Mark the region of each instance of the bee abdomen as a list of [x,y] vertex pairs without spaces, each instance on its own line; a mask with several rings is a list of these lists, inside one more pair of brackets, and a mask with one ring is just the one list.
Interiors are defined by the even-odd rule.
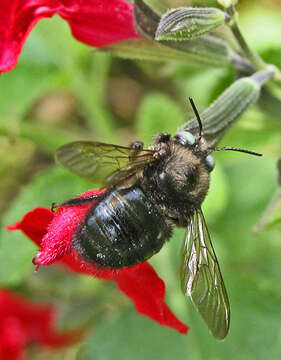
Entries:
[[171,234],[170,226],[166,222],[164,216],[160,214],[152,203],[140,188],[135,187],[130,189],[113,191],[106,196],[101,202],[90,210],[84,222],[79,228],[76,233],[73,240],[73,246],[84,260],[98,264],[103,267],[120,268],[134,265],[146,260],[159,251]]

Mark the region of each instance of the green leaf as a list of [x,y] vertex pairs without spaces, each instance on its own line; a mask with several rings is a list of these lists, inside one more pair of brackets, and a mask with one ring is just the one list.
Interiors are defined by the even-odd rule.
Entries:
[[138,137],[146,144],[151,144],[152,137],[160,132],[166,132],[174,134],[179,126],[183,124],[184,120],[184,115],[176,104],[168,97],[162,94],[158,93],[153,93],[155,94],[150,94],[145,97],[144,98],[140,106],[137,114],[136,127]]
[[[224,41],[214,36],[207,34],[209,35],[204,35],[199,38],[188,41],[181,42],[169,41],[162,41],[161,43],[167,46],[189,54],[192,59],[197,60],[197,64],[207,65],[212,66],[218,67],[227,66],[231,64],[237,56],[237,55],[232,52]],[[239,64],[237,65],[244,67],[243,61],[239,57]]]
[[[139,60],[160,61],[176,61],[185,63],[187,62],[194,65],[198,65],[198,57],[201,61],[201,56],[193,53],[192,48],[196,44],[190,44],[190,46],[176,48],[176,46],[174,47],[166,46],[155,41],[144,38],[140,39],[134,39],[122,41],[116,43],[111,45],[102,47],[100,51],[105,51],[122,58],[129,59]],[[215,61],[212,59],[202,59],[202,63],[211,62],[213,65]],[[197,42],[197,51],[200,44]],[[202,45],[202,51],[205,49]]]
[[[220,45],[215,41],[211,43],[205,39],[196,40],[196,43],[192,42],[186,44],[178,45],[171,44],[167,42],[164,44],[144,38],[140,39],[133,39],[127,40],[103,47],[99,50],[111,53],[111,54],[122,58],[139,60],[160,61],[174,61],[192,64],[193,65],[198,65],[198,60],[203,64],[218,65],[229,64],[229,60],[225,52],[221,53],[218,51],[215,56],[210,56],[208,48],[212,47],[221,50]],[[205,56],[201,55],[204,53]]]
[[136,360],[153,359],[170,360],[171,357],[179,359],[191,359],[194,352],[189,349],[186,343],[186,337],[177,333],[176,331],[166,327],[162,327],[149,319],[138,316],[134,311],[124,311],[119,316],[105,322],[95,330],[95,332],[90,337],[88,344],[82,347],[78,355],[77,360],[90,360],[94,359],[113,360]]
[[5,215],[2,220],[3,225],[0,234],[0,284],[3,286],[14,286],[18,284],[31,272],[34,267],[31,261],[36,253],[36,246],[26,237],[18,231],[9,232],[5,229],[5,225],[10,225],[20,220],[29,211],[38,206],[45,206],[49,208],[53,202],[60,203],[81,193],[94,186],[87,182],[66,172],[66,171],[57,167],[36,177],[29,185],[24,188],[24,192],[17,196],[9,211]]
[[225,23],[228,17],[224,12],[216,8],[204,8],[182,7],[171,9],[162,16],[156,31],[155,38],[157,40],[164,40],[181,41],[194,39],[213,30],[219,26]]

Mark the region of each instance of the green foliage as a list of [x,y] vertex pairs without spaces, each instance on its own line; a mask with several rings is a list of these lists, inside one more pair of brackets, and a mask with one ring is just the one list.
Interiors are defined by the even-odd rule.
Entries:
[[210,187],[207,198],[204,202],[202,207],[205,217],[210,221],[219,218],[219,216],[224,210],[228,202],[229,192],[230,191],[224,168],[222,166],[219,161],[217,162],[213,171],[211,174],[211,182]]
[[273,197],[267,207],[262,217],[259,222],[256,226],[254,230],[255,233],[257,233],[274,228],[280,228],[281,226],[281,193],[280,188]]
[[[214,36],[208,34],[197,39],[197,38],[187,41],[169,41],[170,37],[165,38],[166,40],[160,41],[164,46],[178,50],[190,58],[189,62],[192,64],[196,63],[199,65],[206,65],[218,67],[230,65],[234,53],[225,41]],[[148,38],[155,39],[159,21],[160,23],[161,17],[146,1],[140,0],[135,0],[134,7],[135,24],[138,32]],[[155,46],[150,49],[153,54]],[[146,47],[147,53],[149,49]],[[158,58],[161,62],[161,57]],[[169,52],[167,48],[167,50],[167,55]],[[165,53],[164,49],[162,53]]]
[[[12,117],[14,116],[23,115],[26,110],[28,105],[37,99],[38,94],[42,94],[50,88],[50,84],[54,82],[58,73],[54,66],[47,65],[43,66],[39,64],[34,64],[30,63],[28,64],[23,64],[11,73],[7,74],[2,74],[1,79],[1,88],[6,90],[1,92],[0,103],[0,118],[1,116],[0,124],[2,124],[3,120],[6,116]],[[38,77],[43,80],[38,81]]]
[[[280,190],[277,185],[275,162],[280,153],[280,86],[272,81],[266,85],[258,102],[249,109],[259,95],[260,87],[255,81],[245,79],[249,74],[249,69],[241,59],[239,72],[233,62],[232,49],[225,45],[229,34],[222,32],[223,40],[219,39],[216,32],[194,42],[167,42],[159,44],[150,39],[132,40],[105,47],[106,54],[92,50],[73,39],[66,24],[58,18],[41,21],[32,33],[22,54],[18,66],[10,73],[2,74],[0,80],[0,170],[1,182],[0,285],[45,298],[61,308],[64,314],[62,326],[71,318],[87,323],[92,331],[77,354],[77,360],[101,359],[106,360],[170,359],[174,358],[195,360],[216,359],[262,360],[266,358],[277,359],[279,355],[279,340],[280,262]],[[234,126],[224,135],[221,145],[243,147],[263,153],[263,158],[254,158],[245,154],[226,152],[215,153],[216,166],[212,173],[209,193],[202,207],[229,294],[232,314],[229,337],[223,342],[218,342],[212,338],[198,314],[181,292],[178,269],[180,261],[179,253],[184,236],[184,229],[176,229],[172,238],[159,253],[149,260],[166,283],[166,300],[178,317],[191,327],[186,337],[136,314],[134,308],[111,284],[72,274],[67,274],[52,267],[41,269],[35,277],[31,261],[38,248],[19,232],[8,232],[4,227],[21,219],[25,213],[37,206],[51,207],[52,202],[59,203],[97,186],[82,180],[54,164],[53,155],[58,147],[69,141],[86,139],[126,145],[136,138],[150,146],[153,135],[163,131],[173,134],[192,116],[186,100],[192,95],[201,113],[224,92],[223,101],[202,116],[206,128],[208,122],[236,116]],[[253,48],[268,62],[280,67],[281,50],[280,43],[280,15],[272,2],[256,1],[238,4],[242,32]],[[65,113],[55,121],[47,116],[48,111],[39,102],[59,91],[75,99],[76,106],[67,101]],[[157,6],[158,17],[168,9],[157,0],[145,0],[146,5]],[[161,63],[137,62],[112,58],[111,53],[122,57],[161,61]],[[217,1],[188,1],[187,6],[217,6]],[[252,232],[256,225],[263,224],[263,214],[268,214],[267,209],[274,209],[256,236]],[[136,104],[132,114],[126,115],[121,105]],[[239,94],[244,99],[243,108],[232,99]],[[38,360],[44,357],[35,349],[31,357]],[[130,86],[123,98],[121,89],[124,84]],[[50,108],[59,110],[61,103],[51,103]],[[112,84],[117,81],[119,85],[114,92]],[[77,304],[75,311],[66,304]],[[73,359],[74,354],[63,357],[67,360]],[[237,112],[246,110],[241,118]],[[235,93],[226,98],[234,87]],[[170,1],[169,6],[178,6]],[[219,67],[214,69],[207,64]]]
[[[22,193],[16,197],[10,209],[5,215],[2,220],[2,224],[12,224],[21,219],[25,213],[38,206],[44,206],[50,208],[54,200],[58,204],[89,189],[94,185],[83,180],[71,175],[62,169],[56,167],[36,177],[28,186],[24,187]],[[32,271],[33,266],[31,261],[36,253],[35,247],[24,235],[17,231],[13,232],[9,232],[3,227],[0,232],[0,284],[3,286],[12,286],[19,285],[22,280]],[[9,258],[6,254],[10,254]]]
[[164,95],[160,93],[154,93],[146,96],[143,100],[138,110],[136,122],[136,128],[138,137],[147,145],[151,144],[152,136],[160,132],[166,132],[174,134],[179,126],[182,125],[185,120],[184,114],[174,101],[172,101],[169,97]]
[[[94,358],[106,360],[113,359],[112,355],[114,354],[114,359],[119,360],[128,360],[133,358],[134,360],[153,359],[161,359],[166,360],[170,359],[171,353],[171,349],[173,349],[173,355],[180,359],[183,358],[188,359],[191,354],[184,337],[178,336],[173,330],[166,328],[161,328],[150,320],[143,317],[138,316],[131,311],[124,311],[118,316],[106,322],[100,326],[90,338],[90,345],[82,347],[78,355],[77,360],[90,360]],[[133,332],[127,330],[134,328]]]
[[[166,46],[168,43],[162,44],[156,42],[145,38],[141,39],[132,39],[113,44],[102,48],[102,51],[108,52],[116,56],[127,59],[145,60],[161,62],[164,61],[187,62],[194,65],[197,65],[199,60],[203,64],[218,66],[220,65],[224,66],[228,61],[227,53],[223,47],[220,47],[215,41],[214,46],[218,45],[217,48],[221,53],[212,54],[206,53],[206,49],[202,45],[202,41],[195,41],[188,44],[180,45],[176,45],[169,42],[170,46]],[[209,55],[209,57],[204,58],[204,55]],[[202,50],[200,52],[200,45]]]

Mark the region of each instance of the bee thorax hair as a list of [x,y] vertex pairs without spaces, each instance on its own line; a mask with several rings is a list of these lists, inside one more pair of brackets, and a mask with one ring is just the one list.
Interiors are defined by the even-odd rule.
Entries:
[[186,224],[188,218],[195,210],[199,208],[207,193],[209,186],[209,172],[206,167],[205,163],[198,152],[196,153],[192,150],[170,141],[165,147],[169,146],[169,151],[166,151],[167,155],[162,157],[159,161],[152,166],[148,167],[144,170],[144,175],[141,181],[141,186],[147,194],[151,196],[159,210],[178,225],[183,226]]

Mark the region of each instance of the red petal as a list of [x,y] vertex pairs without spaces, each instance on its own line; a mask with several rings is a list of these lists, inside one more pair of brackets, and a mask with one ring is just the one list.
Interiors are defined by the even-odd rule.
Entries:
[[116,279],[119,289],[125,293],[135,304],[136,309],[139,313],[147,316],[163,325],[171,327],[177,330],[181,333],[187,333],[188,327],[177,319],[164,301],[165,291],[165,285],[163,281],[157,274],[150,264],[144,262],[132,268],[128,268],[121,272]]
[[[118,269],[105,269],[83,261],[71,247],[71,239],[78,223],[82,220],[84,215],[92,204],[88,204],[81,206],[66,207],[61,209],[55,214],[48,209],[40,208],[35,209],[24,217],[23,220],[10,229],[20,229],[34,241],[38,244],[41,242],[42,249],[37,264],[44,265],[49,264],[58,260],[75,272],[94,276],[106,280],[112,280],[116,282],[120,290],[126,294],[134,303],[137,311],[142,314],[147,316],[163,325],[171,327],[177,330],[181,333],[187,333],[188,327],[178,320],[168,307],[164,300],[165,292],[165,284],[158,276],[152,267],[147,263],[142,263],[130,268]],[[97,194],[101,191],[93,191],[83,194],[81,197]],[[36,224],[36,232],[33,228],[33,224]],[[44,213],[49,219],[44,219]],[[35,218],[34,220],[29,222],[30,218]],[[38,219],[36,219],[36,213],[38,213]]]
[[132,5],[124,0],[4,0],[0,2],[0,72],[9,71],[15,66],[22,48],[29,33],[40,19],[53,16],[54,14],[58,14],[68,22],[71,28],[73,36],[78,40],[87,44],[98,47],[126,39],[139,37],[133,26],[133,16]]
[[[37,343],[53,347],[56,347],[66,345],[75,342],[80,339],[83,333],[80,329],[76,331],[63,333],[58,333],[54,328],[56,318],[56,314],[51,306],[39,304],[28,300],[20,296],[5,290],[0,290],[0,349],[7,354],[14,354],[19,355],[25,346],[29,343]],[[19,359],[19,358],[15,356],[13,357],[3,357],[5,360],[10,358]]]
[[28,340],[26,337],[25,330],[21,323],[17,318],[12,317],[8,317],[0,319],[0,360],[24,360],[23,352]]
[[136,32],[133,25],[133,5],[124,0],[86,0],[80,1],[78,7],[78,1],[73,1],[73,10],[72,6],[66,7],[58,12],[69,24],[71,28],[73,36],[78,40],[92,46],[99,47],[127,39],[141,37]]
[[[71,252],[72,248],[71,246],[74,232],[83,219],[89,208],[93,206],[93,202],[82,205],[65,207],[59,207],[58,210],[47,228],[47,233],[43,237],[40,245],[41,249],[38,253],[33,262],[39,266],[51,264],[60,259],[67,254]],[[80,197],[84,197],[101,194],[104,190],[91,190],[81,195]]]
[[[41,7],[41,13],[37,15],[37,10],[40,9],[40,3],[44,5],[42,1],[38,0],[31,0],[27,1],[23,0],[5,0],[0,2],[0,72],[5,71],[9,71],[16,65],[19,54],[29,33],[41,18],[52,16],[55,12],[47,6],[47,0],[45,6]],[[49,1],[50,3],[54,1]]]
[[48,265],[53,263],[58,260],[71,251],[71,244],[74,232],[79,222],[82,221],[84,215],[87,211],[90,205],[70,207],[59,210],[56,214],[53,219],[50,223],[47,229],[47,233],[43,237],[41,243],[41,249],[34,260],[34,263],[40,266],[43,265]]
[[[64,207],[60,207],[56,213],[55,213],[48,209],[41,207],[36,208],[25,215],[22,220],[11,226],[5,227],[9,230],[21,230],[38,245],[42,248],[35,257],[33,261],[38,266],[51,264],[58,260],[71,251],[71,243],[74,232],[78,224],[82,221],[83,217],[92,203],[78,206]],[[96,195],[104,191],[102,190],[91,190],[79,196],[81,197]]]
[[50,210],[46,208],[42,207],[38,207],[33,210],[29,212],[24,216],[22,220],[18,222],[13,225],[6,226],[7,230],[11,231],[12,230],[20,230],[33,241],[39,246],[40,246],[43,236],[46,234],[48,226],[53,219],[55,214]]

